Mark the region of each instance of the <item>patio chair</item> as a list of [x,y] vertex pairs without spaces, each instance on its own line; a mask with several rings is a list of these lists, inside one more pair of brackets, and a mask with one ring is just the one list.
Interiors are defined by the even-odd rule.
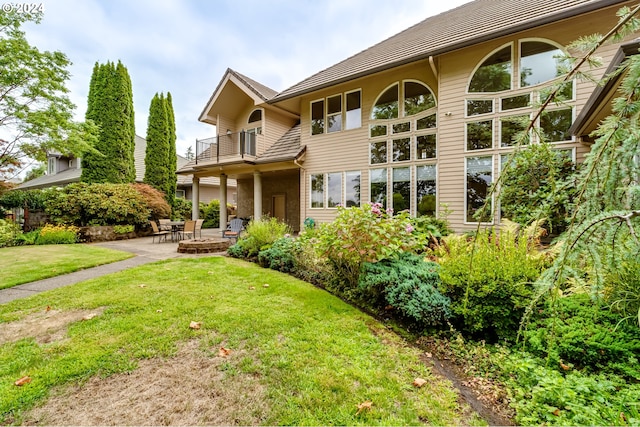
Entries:
[[204,219],[197,219],[195,223],[195,227],[194,238],[196,233],[197,235],[198,233],[199,238],[202,238],[202,226],[204,222]]
[[156,221],[150,221],[151,226],[153,231],[153,236],[152,243],[155,243],[155,238],[158,237],[159,241],[158,243],[161,243],[163,236],[165,241],[168,234],[170,234],[170,231],[164,230],[160,230],[155,222]]
[[241,233],[244,229],[244,221],[239,218],[231,220],[229,224],[225,230],[223,230],[222,235],[223,238],[227,238],[237,240]]
[[186,236],[190,236],[190,239],[193,239],[195,236],[195,226],[196,222],[191,220],[187,221],[185,221],[183,230],[180,233],[181,235],[180,240],[184,240]]
[[159,230],[162,231],[170,231],[172,228],[170,219],[160,219],[158,220],[159,226]]

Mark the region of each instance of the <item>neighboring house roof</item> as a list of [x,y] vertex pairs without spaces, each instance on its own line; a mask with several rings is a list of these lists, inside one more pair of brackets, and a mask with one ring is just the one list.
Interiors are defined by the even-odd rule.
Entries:
[[[79,182],[81,177],[82,169],[73,167],[51,175],[45,175],[23,183],[15,187],[15,189],[22,190],[45,188],[55,186],[62,186],[74,182]],[[136,171],[136,182],[143,182],[145,173],[145,162],[147,142],[144,138],[136,135],[135,139],[134,160]],[[178,176],[177,185],[182,187],[192,185],[192,176]],[[220,186],[219,178],[207,178],[200,180],[200,185]],[[177,154],[177,168],[179,169],[187,163],[187,159]],[[235,187],[235,181],[229,180],[227,185],[231,187]]]
[[368,75],[479,43],[599,9],[624,2],[624,0],[477,0],[429,18],[365,50],[315,74],[276,95],[269,102],[274,103]]
[[44,175],[39,177],[22,183],[14,188],[17,190],[26,190],[46,188],[54,186],[60,186],[80,181],[81,169],[75,168],[71,168],[52,175]]

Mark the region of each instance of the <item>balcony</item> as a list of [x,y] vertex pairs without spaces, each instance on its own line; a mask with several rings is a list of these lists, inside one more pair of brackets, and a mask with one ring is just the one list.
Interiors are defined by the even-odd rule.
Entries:
[[195,160],[196,164],[201,163],[218,163],[243,159],[249,159],[254,160],[256,156],[257,136],[255,132],[249,132],[244,131],[236,133],[230,133],[200,140],[196,140],[196,155]]

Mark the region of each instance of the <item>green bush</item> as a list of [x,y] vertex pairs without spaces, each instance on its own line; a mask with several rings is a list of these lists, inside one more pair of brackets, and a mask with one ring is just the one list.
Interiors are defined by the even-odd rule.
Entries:
[[31,210],[43,210],[46,202],[52,193],[58,191],[54,188],[47,188],[49,189],[19,190],[8,191],[0,196],[0,207],[3,207],[7,209],[20,208],[27,208]]
[[250,221],[246,229],[241,235],[236,244],[237,248],[232,249],[232,253],[242,253],[241,257],[248,258],[253,258],[257,257],[260,251],[264,249],[268,249],[274,242],[291,233],[291,229],[286,223],[282,222],[276,218],[264,218],[260,220],[254,220]]
[[383,260],[376,263],[365,263],[359,283],[361,298],[381,308],[389,306],[396,310],[405,318],[421,327],[443,325],[449,316],[450,301],[437,290],[439,284],[438,265],[432,262],[425,261],[423,257],[408,253],[400,255],[398,259]]
[[261,250],[258,254],[258,261],[261,266],[286,273],[294,272],[295,262],[295,257],[294,253],[295,249],[295,244],[293,239],[289,237],[284,237],[274,241],[268,248]]
[[472,239],[462,236],[452,235],[444,238],[439,246],[433,250],[433,254],[441,266],[440,276],[442,281],[441,291],[452,300],[452,311],[454,324],[463,332],[489,340],[506,339],[510,340],[516,337],[520,321],[533,296],[533,283],[540,275],[548,263],[544,255],[538,252],[540,229],[534,226],[519,232],[516,227],[506,222],[499,234],[491,230],[482,230]]
[[113,229],[115,234],[126,234],[135,231],[135,226],[131,225],[115,225]]
[[593,301],[587,294],[576,294],[547,301],[542,308],[536,311],[524,333],[524,339],[530,352],[541,357],[549,357],[553,366],[560,366],[560,362],[588,372],[606,372],[615,373],[640,382],[640,369],[637,364],[640,359],[640,330],[634,322],[619,322],[620,317],[602,302]]
[[362,207],[338,208],[337,218],[333,222],[323,224],[319,227],[317,245],[319,251],[332,265],[342,279],[344,287],[354,290],[357,286],[363,264],[367,262],[374,262],[395,257],[403,252],[418,252],[423,251],[430,236],[415,232],[408,213],[402,212],[395,215],[384,211],[381,204],[376,203],[371,205],[366,203]]
[[54,223],[80,226],[93,225],[109,225],[146,224],[151,213],[144,196],[131,184],[96,184],[74,183],[52,193],[46,204],[46,211]]
[[23,233],[17,236],[16,240],[16,244],[19,245],[35,245],[39,236],[40,232],[40,229],[36,229],[25,233]]
[[146,205],[149,210],[151,220],[170,218],[171,214],[171,207],[166,200],[164,193],[147,184],[140,183],[136,183],[132,185],[136,191],[144,198]]
[[18,224],[12,221],[8,220],[0,219],[0,247],[12,246],[16,243],[16,239],[18,239],[22,232]]
[[[192,217],[192,204],[191,200],[180,198],[176,198],[173,205],[172,218],[179,220],[190,220]],[[204,218],[201,215],[200,218]]]
[[212,200],[207,204],[201,204],[201,211],[200,216],[204,221],[202,227],[205,228],[220,228],[220,204],[219,200]]

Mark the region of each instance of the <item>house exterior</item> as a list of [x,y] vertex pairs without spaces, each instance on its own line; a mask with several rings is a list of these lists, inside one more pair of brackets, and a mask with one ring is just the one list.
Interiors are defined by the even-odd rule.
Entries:
[[[20,190],[40,189],[57,186],[64,186],[74,182],[79,182],[82,174],[82,163],[80,158],[56,153],[49,153],[47,160],[47,174],[29,181],[20,184],[13,189]],[[147,144],[145,139],[136,134],[135,141],[134,159],[136,172],[136,182],[142,183],[145,175],[145,157]],[[206,203],[214,199],[220,199],[220,187],[218,178],[211,177],[203,179],[200,183],[200,200]],[[192,175],[179,175],[177,182],[176,196],[190,199],[192,192]],[[236,183],[232,181],[227,184],[227,198],[233,201],[236,197]],[[178,155],[177,164],[178,169],[189,163],[187,159]]]
[[[198,144],[196,158],[177,172],[194,176],[194,189],[199,178],[218,177],[223,188],[230,178],[238,181],[238,217],[278,216],[299,231],[307,216],[320,223],[334,220],[338,206],[355,206],[376,201],[396,211],[407,210],[413,215],[442,215],[446,208],[451,226],[457,231],[474,230],[479,220],[488,224],[499,224],[499,208],[493,217],[478,219],[473,215],[490,195],[488,191],[513,148],[513,135],[523,129],[522,120],[532,119],[552,84],[563,82],[560,102],[551,103],[535,124],[545,140],[566,155],[580,162],[591,147],[588,135],[607,111],[606,105],[616,87],[600,88],[590,80],[564,79],[555,56],[564,52],[571,41],[595,33],[605,34],[618,23],[616,12],[621,6],[632,6],[634,2],[607,0],[477,0],[428,19],[278,93],[232,70],[227,71],[198,119],[216,126],[217,136]],[[637,52],[637,45],[629,40],[624,43],[603,45],[596,53],[604,65],[588,71],[597,79],[623,56]],[[531,143],[539,142],[538,132],[531,132]]]

